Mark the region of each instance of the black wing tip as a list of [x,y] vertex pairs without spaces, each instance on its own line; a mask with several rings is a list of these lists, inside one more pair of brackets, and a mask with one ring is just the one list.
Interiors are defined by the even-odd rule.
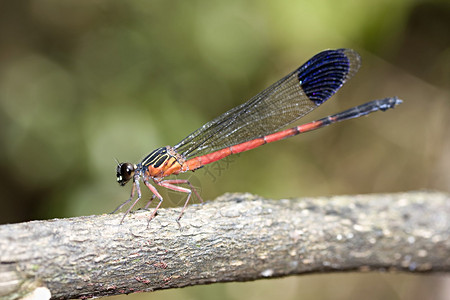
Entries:
[[358,71],[361,63],[361,59],[358,53],[351,49],[337,49],[335,50],[326,50],[317,54],[309,60],[297,70],[297,76],[303,90],[308,98],[317,105],[321,104],[331,97],[342,85]]

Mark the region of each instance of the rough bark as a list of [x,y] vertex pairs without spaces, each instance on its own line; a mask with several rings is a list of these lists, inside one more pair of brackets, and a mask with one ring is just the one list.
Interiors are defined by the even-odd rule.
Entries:
[[179,224],[175,220],[181,208],[162,209],[147,228],[147,218],[151,212],[139,211],[126,217],[123,224],[119,225],[122,214],[93,216],[30,222],[0,226],[0,296],[11,299],[18,298],[32,291],[44,293],[50,291],[53,299],[81,298],[164,289],[217,282],[242,281],[307,273],[344,271],[397,270],[408,272],[450,272],[450,195],[436,192],[412,192],[405,193],[271,200],[248,194],[226,194],[212,202],[189,206]]

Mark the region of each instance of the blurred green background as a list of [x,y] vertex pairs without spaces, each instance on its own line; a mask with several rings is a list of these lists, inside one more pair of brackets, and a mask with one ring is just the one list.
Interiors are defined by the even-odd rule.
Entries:
[[[191,180],[205,199],[213,199],[225,192],[249,192],[273,198],[395,192],[424,189],[450,190],[450,5],[448,1],[383,0],[379,1],[324,0],[312,1],[187,1],[26,0],[22,1],[1,1],[0,6],[0,191],[1,198],[0,223],[107,213],[128,198],[131,186],[120,188],[115,181],[115,158],[121,161],[137,162],[156,147],[175,144],[188,134],[216,116],[243,102],[300,65],[316,53],[327,48],[354,48],[362,55],[363,65],[358,74],[332,99],[301,121],[310,121],[370,100],[397,95],[405,102],[394,110],[346,122],[247,152],[193,173],[180,175]],[[355,274],[312,275],[257,282],[219,284],[128,296],[129,299],[274,299],[448,299],[450,292],[450,278],[434,276],[387,275],[377,274]],[[185,196],[162,191],[165,206],[179,206]]]

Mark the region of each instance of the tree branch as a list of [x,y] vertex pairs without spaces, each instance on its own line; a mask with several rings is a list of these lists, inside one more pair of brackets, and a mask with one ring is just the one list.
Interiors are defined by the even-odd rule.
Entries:
[[123,224],[119,225],[121,214],[38,221],[0,226],[0,295],[11,299],[20,297],[40,286],[48,288],[53,299],[82,298],[162,289],[217,282],[242,281],[307,273],[359,270],[399,270],[409,272],[450,272],[450,195],[436,192],[409,192],[411,193],[338,196],[327,198],[313,198],[270,200],[248,194],[226,194],[212,202],[188,207],[179,225],[175,220],[181,208],[160,209],[158,216],[146,226],[150,212],[139,211],[126,217]]

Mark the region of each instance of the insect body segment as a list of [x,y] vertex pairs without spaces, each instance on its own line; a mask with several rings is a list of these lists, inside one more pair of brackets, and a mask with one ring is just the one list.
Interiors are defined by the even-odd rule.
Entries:
[[145,175],[151,178],[162,178],[172,174],[176,175],[179,174],[182,166],[186,160],[183,156],[179,154],[170,146],[166,146],[157,149],[148,155],[141,163],[142,169]]

